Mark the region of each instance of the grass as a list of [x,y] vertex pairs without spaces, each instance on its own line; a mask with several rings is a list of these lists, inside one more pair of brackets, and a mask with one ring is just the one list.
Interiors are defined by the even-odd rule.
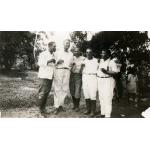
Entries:
[[[3,110],[9,114],[8,116],[23,117],[38,117],[36,116],[39,112],[38,111],[38,94],[39,82],[37,78],[37,73],[35,72],[28,72],[28,76],[26,79],[22,80],[22,76],[21,76],[16,73],[14,71],[12,75],[10,71],[10,73],[5,73],[0,74],[0,109]],[[140,113],[149,106],[149,99],[146,103],[146,105],[141,105],[141,107],[139,108],[135,108],[131,105],[126,104],[126,99],[120,101],[122,102],[118,104],[113,104],[113,114],[112,112],[113,117],[118,118],[122,117],[131,118],[139,117]],[[66,112],[61,112],[58,116],[54,116],[52,113],[49,117],[69,118],[74,118],[78,117],[85,118],[88,117],[82,114],[85,110],[85,102],[83,98],[82,99],[80,105],[81,110],[77,113],[71,110],[72,105],[70,96],[68,97],[65,102],[65,106]],[[53,100],[53,96],[51,93],[48,98],[47,106],[52,110]],[[98,99],[97,101],[97,108],[98,112],[100,110],[99,101]]]
[[31,107],[37,104],[37,91],[38,85],[36,81],[18,80],[7,80],[5,81],[1,81],[0,92],[0,108],[6,109],[10,108],[23,107]]

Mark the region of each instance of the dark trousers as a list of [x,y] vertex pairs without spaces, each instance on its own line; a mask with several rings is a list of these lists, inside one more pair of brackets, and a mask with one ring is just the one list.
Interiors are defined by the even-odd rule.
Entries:
[[70,92],[73,98],[74,96],[76,99],[80,99],[81,95],[82,80],[82,75],[78,73],[71,73],[70,80]]
[[48,79],[40,79],[40,83],[39,94],[40,108],[41,109],[45,109],[47,100],[47,98],[51,90],[52,84],[52,80]]

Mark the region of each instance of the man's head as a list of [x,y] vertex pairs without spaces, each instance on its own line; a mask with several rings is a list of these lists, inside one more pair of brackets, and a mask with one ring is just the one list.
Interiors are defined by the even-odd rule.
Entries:
[[70,46],[70,41],[71,40],[67,39],[63,41],[64,49],[65,51],[69,51],[68,50]]
[[88,59],[92,59],[93,57],[93,53],[92,49],[88,48],[86,51],[86,56]]
[[79,48],[76,47],[74,50],[73,54],[75,55],[73,56],[79,57],[80,56],[80,52]]
[[56,43],[54,42],[49,42],[48,45],[48,49],[50,53],[52,53],[56,51]]
[[111,56],[111,52],[108,50],[102,50],[101,53],[101,59],[107,60],[105,59],[107,59]]

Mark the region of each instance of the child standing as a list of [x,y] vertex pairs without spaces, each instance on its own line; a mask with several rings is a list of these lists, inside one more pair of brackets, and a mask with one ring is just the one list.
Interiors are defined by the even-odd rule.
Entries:
[[135,103],[135,107],[137,107],[136,94],[137,96],[137,84],[138,80],[135,69],[131,68],[130,68],[128,72],[127,83],[128,98],[128,101],[130,101],[131,97],[134,103]]

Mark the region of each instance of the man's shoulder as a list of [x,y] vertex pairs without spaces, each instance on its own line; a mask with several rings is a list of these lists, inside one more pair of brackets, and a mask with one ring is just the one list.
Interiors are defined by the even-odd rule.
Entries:
[[60,57],[63,56],[63,51],[57,50],[59,51],[54,52],[54,56],[56,57]]
[[39,57],[43,57],[45,55],[45,51],[42,51],[39,55]]
[[111,60],[108,60],[110,64],[117,64],[114,59],[109,59]]
[[48,53],[45,49],[45,51],[43,51],[39,54],[42,55],[46,55]]
[[73,53],[70,51],[69,50],[68,55],[71,55],[69,56],[73,57]]
[[83,60],[87,59],[83,56],[80,56],[81,61],[82,60]]
[[84,62],[85,60],[85,62],[89,60],[85,57]]
[[93,56],[93,61],[96,62],[98,62],[98,59],[94,57]]

